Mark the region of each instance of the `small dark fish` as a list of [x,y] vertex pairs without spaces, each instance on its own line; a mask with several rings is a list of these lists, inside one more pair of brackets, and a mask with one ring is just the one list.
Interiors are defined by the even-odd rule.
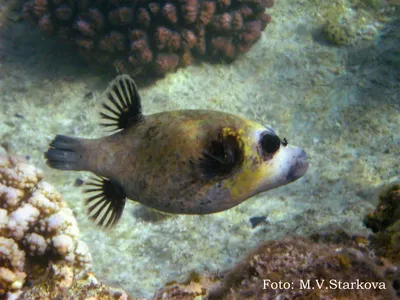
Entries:
[[89,183],[93,187],[85,191],[95,194],[86,200],[89,217],[102,226],[113,226],[121,217],[127,197],[152,208],[169,213],[184,214],[208,214],[226,210],[239,204],[253,195],[291,182],[302,176],[308,168],[308,164],[305,152],[301,149],[287,144],[286,138],[282,142],[272,129],[251,121],[228,113],[206,110],[184,110],[164,112],[146,116],[142,114],[141,101],[134,81],[127,75],[121,75],[111,82],[106,92],[109,102],[102,105],[105,111],[100,114],[106,123],[102,125],[119,131],[111,135],[98,139],[85,139],[56,135],[45,155],[49,167],[62,170],[90,171],[99,176]]
[[92,91],[90,91],[86,93],[83,98],[85,99],[83,100],[89,100],[93,98],[93,96],[94,96]]
[[84,183],[84,182],[81,178],[77,178],[74,183],[74,186],[78,187],[83,185]]
[[253,228],[257,227],[260,223],[265,222],[267,218],[266,216],[255,216],[257,217],[253,217],[249,218],[249,220],[251,224],[252,228]]

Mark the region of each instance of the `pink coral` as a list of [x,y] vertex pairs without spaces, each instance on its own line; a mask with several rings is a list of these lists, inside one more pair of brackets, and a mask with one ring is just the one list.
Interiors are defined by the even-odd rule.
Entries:
[[109,52],[123,51],[125,47],[125,36],[119,32],[117,31],[113,31],[111,32],[105,36],[101,37],[98,42],[98,48],[104,51]]
[[138,24],[144,26],[144,27],[148,27],[150,25],[151,19],[149,12],[144,8],[139,8],[137,14],[137,20]]
[[166,3],[162,9],[162,13],[165,18],[169,20],[169,22],[173,24],[177,23],[178,19],[176,7],[171,3]]
[[86,37],[77,36],[75,41],[77,45],[81,47],[83,49],[87,51],[89,51],[93,49],[94,47],[94,41],[89,38],[84,38]]
[[218,31],[228,31],[231,29],[232,17],[230,13],[224,13],[220,15],[216,15],[214,18],[213,23],[214,28]]
[[35,0],[33,3],[32,9],[35,16],[40,18],[41,17],[48,12],[48,1],[46,0]]
[[195,22],[196,21],[199,9],[199,5],[197,0],[182,0],[183,4],[184,3],[181,7],[181,9],[183,13],[183,17],[187,24],[190,24]]
[[156,31],[155,36],[156,47],[160,50],[165,49],[172,34],[172,31],[165,27],[158,27]]
[[217,3],[222,7],[229,7],[231,4],[231,0],[217,0]]
[[[166,72],[174,71],[177,67],[191,64],[200,59],[217,61],[221,59],[232,61],[240,54],[248,51],[260,37],[262,31],[270,21],[270,16],[265,13],[265,9],[273,4],[273,0],[168,0],[163,2],[151,1],[102,0],[99,2],[87,0],[79,0],[75,2],[60,0],[28,0],[24,7],[24,17],[32,23],[39,25],[40,29],[50,35],[57,35],[66,43],[78,45],[79,53],[89,60],[111,65],[120,70],[129,71],[131,75],[145,73],[163,75],[162,69]],[[223,39],[231,41],[224,48],[220,43]],[[141,39],[145,42],[146,47],[134,43]],[[165,53],[170,54],[169,63],[165,63]]]
[[219,52],[225,57],[229,59],[233,59],[235,56],[235,48],[232,43],[232,42],[229,38],[221,37],[216,37],[211,40],[211,42],[213,46],[214,51],[218,51]]
[[118,59],[120,60],[115,60],[113,63],[113,65],[118,72],[119,73],[123,74],[127,74],[131,73],[131,68],[128,63],[124,60]]
[[187,66],[192,64],[194,63],[194,59],[190,52],[188,51],[184,53],[181,58],[181,63],[183,66]]
[[170,36],[167,44],[167,48],[171,51],[173,52],[177,52],[181,47],[181,38],[178,32],[172,32]]
[[88,13],[88,18],[91,22],[93,27],[97,32],[101,32],[104,28],[104,26],[105,22],[103,14],[97,9],[89,9],[87,15]]
[[153,58],[147,42],[143,39],[138,39],[140,40],[137,40],[131,44],[131,49],[134,55],[129,58],[129,62],[130,61],[132,65],[136,65],[145,64],[151,62]]
[[191,49],[196,45],[197,39],[197,38],[194,32],[190,30],[185,30],[182,32],[183,42],[183,46],[186,50],[190,50]]
[[83,19],[79,19],[75,22],[74,26],[82,35],[89,36],[93,36],[96,34],[93,25],[87,21]]
[[63,21],[67,21],[70,20],[73,14],[72,8],[69,6],[65,4],[62,4],[56,8],[55,13],[56,18]]
[[232,28],[235,30],[239,30],[243,28],[243,22],[244,24],[243,18],[240,12],[238,11],[236,11],[232,13]]
[[197,35],[197,43],[195,48],[198,54],[199,53],[201,55],[205,55],[207,51],[206,41],[206,37],[205,35],[206,33],[204,29],[200,29]]
[[201,9],[199,17],[200,23],[200,24],[205,25],[207,25],[212,19],[216,10],[216,6],[215,2],[208,1],[204,1],[201,6]]
[[108,17],[108,18],[112,25],[118,26],[126,24],[129,25],[133,20],[133,12],[131,8],[127,7],[124,6],[113,10],[109,12]]
[[162,74],[172,71],[178,66],[179,60],[179,56],[175,54],[160,53],[157,57],[155,63],[155,69],[157,73]]
[[53,34],[55,30],[52,22],[51,19],[50,15],[43,15],[45,16],[41,17],[38,23],[40,29],[44,32],[49,35],[51,35]]
[[151,13],[155,16],[157,16],[160,11],[160,5],[158,3],[154,2],[153,2],[149,4],[148,7]]

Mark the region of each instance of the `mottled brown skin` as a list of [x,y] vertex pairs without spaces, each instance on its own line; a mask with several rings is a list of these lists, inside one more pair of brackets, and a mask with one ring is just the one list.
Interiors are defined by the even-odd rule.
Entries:
[[[113,135],[95,140],[81,139],[83,149],[80,164],[80,170],[86,170],[113,180],[120,184],[129,198],[156,209],[172,213],[195,214],[204,214],[222,211],[235,206],[252,195],[247,193],[244,198],[232,197],[230,190],[225,185],[225,178],[216,177],[211,179],[204,177],[197,167],[203,152],[218,135],[222,132],[222,128],[239,128],[245,132],[251,130],[253,123],[236,116],[220,112],[200,110],[187,110],[183,111],[167,112],[144,116],[142,120],[123,130]],[[227,180],[233,181],[238,170],[234,170]],[[253,195],[257,191],[251,190]]]
[[219,212],[234,207],[255,194],[293,182],[305,174],[308,168],[307,156],[301,148],[289,145],[285,139],[281,140],[271,128],[243,118],[222,112],[203,110],[186,110],[165,112],[147,116],[142,115],[141,101],[135,83],[129,75],[118,75],[109,85],[104,94],[108,101],[102,104],[104,111],[100,113],[106,127],[119,129],[119,132],[110,136],[94,140],[82,139],[58,134],[51,142],[45,156],[48,165],[56,169],[70,171],[90,171],[101,177],[88,182],[89,187],[85,192],[96,193],[86,199],[89,217],[102,226],[111,226],[117,222],[121,216],[127,198],[165,212],[181,214],[205,214]]

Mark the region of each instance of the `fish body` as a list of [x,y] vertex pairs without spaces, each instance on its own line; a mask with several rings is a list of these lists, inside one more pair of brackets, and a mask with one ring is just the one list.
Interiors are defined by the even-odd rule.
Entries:
[[115,134],[97,139],[81,139],[59,136],[55,138],[46,154],[47,162],[51,167],[65,170],[90,171],[102,178],[92,185],[98,187],[88,191],[100,193],[88,199],[88,205],[96,222],[102,225],[113,225],[121,216],[126,197],[145,205],[165,212],[181,214],[207,214],[223,211],[237,205],[255,194],[292,182],[303,175],[309,166],[304,150],[280,140],[272,129],[238,116],[222,112],[206,110],[184,110],[164,112],[145,116],[141,114],[140,99],[133,81],[129,76],[123,75],[117,77],[110,85],[106,93],[113,105],[103,105],[111,114],[102,114],[108,120],[120,130]]

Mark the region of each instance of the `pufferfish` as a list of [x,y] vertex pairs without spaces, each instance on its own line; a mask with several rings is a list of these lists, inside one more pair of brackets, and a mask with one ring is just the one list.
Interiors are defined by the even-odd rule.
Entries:
[[301,148],[289,145],[286,139],[281,140],[271,128],[232,114],[209,110],[184,110],[170,111],[147,115],[142,114],[141,101],[137,88],[132,78],[127,75],[118,75],[109,85],[105,93],[109,101],[104,102],[101,117],[105,120],[103,125],[117,131],[110,135],[97,139],[86,139],[57,135],[50,144],[45,156],[50,167],[61,170],[89,171],[99,176],[87,183],[93,187],[85,191],[94,194],[86,200],[89,218],[99,225],[106,227],[113,226],[120,218],[128,198],[160,211],[177,214],[211,214],[229,209],[257,194],[294,181],[304,175],[308,168],[307,156]]

